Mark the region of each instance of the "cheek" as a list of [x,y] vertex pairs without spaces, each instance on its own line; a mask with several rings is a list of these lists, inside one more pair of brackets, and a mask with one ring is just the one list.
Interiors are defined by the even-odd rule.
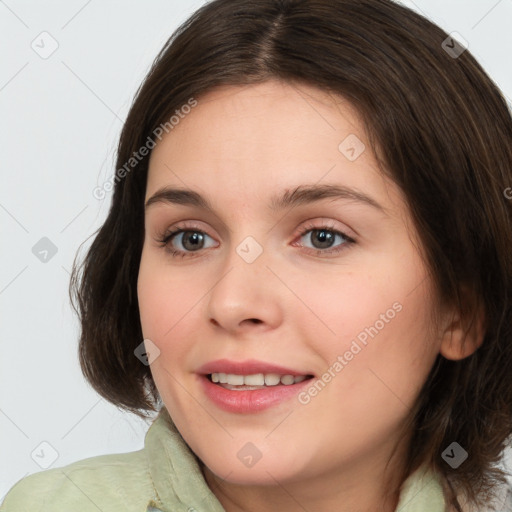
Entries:
[[[188,368],[187,362],[192,348],[190,340],[194,340],[194,333],[199,321],[197,304],[201,297],[198,290],[198,283],[193,283],[193,277],[185,277],[179,272],[172,272],[155,254],[145,254],[143,250],[138,279],[137,290],[142,331],[145,339],[150,339],[158,348],[160,352],[158,356],[151,364],[150,369],[157,388],[173,418],[179,418],[180,411],[186,410],[191,405],[187,402],[189,395],[183,392],[183,387],[191,385],[182,379]],[[180,375],[177,382],[175,375]]]
[[190,338],[190,331],[198,320],[194,318],[197,308],[195,308],[201,297],[200,290],[197,285],[193,283],[193,277],[176,272],[172,273],[158,258],[143,251],[138,278],[137,290],[141,324],[144,338],[149,338],[160,348],[162,359],[167,359],[172,347],[173,359],[185,348],[186,340]]
[[303,338],[314,342],[322,351],[339,353],[349,349],[351,343],[355,338],[364,346],[365,342],[389,329],[389,325],[401,322],[403,306],[409,301],[404,290],[410,290],[407,283],[399,277],[395,279],[388,279],[389,272],[380,272],[374,268],[373,270],[364,269],[344,273],[343,270],[326,275],[321,273],[308,273],[307,278],[302,277],[294,281],[290,286],[299,300],[294,308],[287,311],[303,329]]
[[[353,267],[350,273],[340,272],[329,277],[309,275],[308,279],[294,281],[294,289],[299,297],[305,297],[309,311],[300,305],[294,314],[295,322],[325,366],[326,380],[337,381],[332,390],[338,389],[346,401],[348,392],[353,392],[355,396],[368,395],[388,386],[402,401],[412,403],[428,374],[438,352],[437,342],[430,337],[431,290],[429,281],[424,279],[425,269],[419,258],[412,253],[399,258],[389,259],[374,265],[367,265],[359,271]],[[343,378],[337,379],[331,377],[343,374]]]

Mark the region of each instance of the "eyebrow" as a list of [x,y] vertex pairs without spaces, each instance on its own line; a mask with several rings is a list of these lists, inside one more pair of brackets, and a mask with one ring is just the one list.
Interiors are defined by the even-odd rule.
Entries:
[[[315,185],[300,185],[293,189],[286,189],[282,194],[271,197],[269,204],[271,211],[277,212],[284,209],[312,203],[326,199],[345,200],[355,201],[372,207],[386,214],[386,209],[382,206],[373,198],[357,190],[344,186],[329,184],[317,184]],[[214,209],[211,203],[204,197],[197,192],[189,189],[164,187],[160,189],[148,199],[145,205],[146,210],[152,205],[158,203],[176,204],[197,207],[213,213]]]

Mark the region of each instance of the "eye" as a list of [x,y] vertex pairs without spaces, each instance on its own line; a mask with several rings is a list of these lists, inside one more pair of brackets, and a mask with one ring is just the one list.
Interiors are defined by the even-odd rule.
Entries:
[[[210,246],[205,245],[205,238],[212,238],[203,231],[190,227],[182,227],[167,232],[158,239],[159,243],[163,247],[174,257],[191,257],[196,256],[189,253],[197,252]],[[175,247],[180,245],[184,248]]]
[[[341,231],[334,228],[334,226],[328,225],[321,226],[312,224],[309,224],[300,231],[300,239],[309,240],[313,247],[309,248],[317,254],[321,255],[325,254],[338,253],[354,243],[356,241]],[[338,246],[334,245],[337,240],[341,242]]]

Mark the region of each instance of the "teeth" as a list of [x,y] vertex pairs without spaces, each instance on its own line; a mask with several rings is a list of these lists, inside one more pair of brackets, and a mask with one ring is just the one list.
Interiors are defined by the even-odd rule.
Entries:
[[275,386],[279,384],[286,385],[290,385],[301,382],[306,379],[305,375],[298,376],[286,375],[281,375],[273,373],[267,374],[261,374],[241,375],[221,373],[212,373],[211,378],[212,382],[237,386],[247,385],[245,386]]
[[[242,384],[249,385],[254,385],[259,386],[264,385],[264,374],[258,374],[243,376],[239,376],[242,380]],[[232,384],[231,380],[229,383]],[[235,377],[234,374],[233,377]]]
[[277,374],[267,374],[266,376],[265,374],[264,384],[268,386],[272,386],[277,385],[280,383],[281,376]]
[[283,375],[281,378],[281,383],[285,385],[290,385],[294,383],[294,377],[291,375]]

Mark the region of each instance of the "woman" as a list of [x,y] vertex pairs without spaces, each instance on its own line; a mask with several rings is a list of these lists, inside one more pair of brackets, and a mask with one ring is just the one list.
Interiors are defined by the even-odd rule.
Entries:
[[512,289],[512,210],[506,191],[512,182],[512,119],[503,96],[465,47],[421,16],[389,0],[214,0],[197,11],[166,43],[137,94],[120,137],[112,207],[82,266],[74,269],[72,284],[82,325],[80,356],[84,374],[103,398],[136,414],[160,410],[140,452],[97,457],[27,477],[12,488],[0,510],[114,510],[209,511],[316,510],[401,511],[502,510],[504,473],[497,467],[511,432],[512,379],[507,368],[512,361],[510,293]]

